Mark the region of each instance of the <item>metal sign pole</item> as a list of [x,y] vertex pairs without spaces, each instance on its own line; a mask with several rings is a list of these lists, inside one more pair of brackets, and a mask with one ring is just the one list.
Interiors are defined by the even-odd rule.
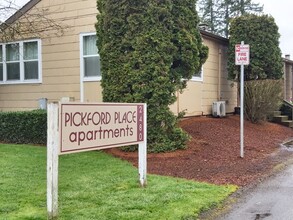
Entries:
[[[244,66],[243,64],[241,65],[240,82],[241,89],[240,94],[240,111],[241,109],[240,116],[240,157],[243,158],[244,158]],[[241,45],[244,45],[244,43],[242,40]]]
[[243,158],[244,156],[244,65],[249,65],[250,61],[249,55],[250,53],[250,49],[249,45],[244,45],[244,41],[241,41],[241,44],[236,44],[235,47],[235,64],[237,65],[241,65],[240,80],[240,157]]

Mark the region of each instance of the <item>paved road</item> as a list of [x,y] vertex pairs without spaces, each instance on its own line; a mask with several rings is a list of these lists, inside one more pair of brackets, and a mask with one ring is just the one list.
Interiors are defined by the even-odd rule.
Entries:
[[256,220],[260,219],[271,220],[293,220],[293,164],[286,168],[286,169],[276,176],[269,179],[261,184],[253,190],[244,196],[243,200],[239,203],[235,205],[230,213],[221,218],[223,220]]

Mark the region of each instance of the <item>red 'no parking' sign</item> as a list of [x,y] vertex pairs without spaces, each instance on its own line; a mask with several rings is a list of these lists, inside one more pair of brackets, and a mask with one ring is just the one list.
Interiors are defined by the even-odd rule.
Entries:
[[249,54],[250,50],[249,45],[236,44],[235,47],[235,64],[238,65],[249,65]]

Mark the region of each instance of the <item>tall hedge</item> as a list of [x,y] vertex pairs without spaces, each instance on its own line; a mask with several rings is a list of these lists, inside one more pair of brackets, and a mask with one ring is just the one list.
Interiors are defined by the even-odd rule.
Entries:
[[176,91],[186,87],[186,80],[199,71],[207,56],[207,49],[203,44],[197,26],[199,21],[195,8],[195,1],[181,0],[119,0],[97,0],[97,6],[100,13],[97,17],[97,43],[101,57],[103,100],[107,102],[132,102],[137,103],[146,102],[148,106],[148,145],[149,151],[157,152],[173,150],[184,147],[188,137],[177,125],[178,120],[168,107],[176,101]]
[[262,15],[260,16],[251,14],[242,16],[233,19],[230,25],[230,40],[229,51],[228,70],[230,78],[233,79],[238,78],[240,70],[239,66],[235,66],[235,44],[239,44],[243,41],[250,46],[250,65],[245,67],[245,80],[262,79],[280,79],[283,74],[283,67],[281,55],[281,51],[279,47],[279,39],[280,35],[278,31],[278,27],[275,22],[273,17],[266,15]]

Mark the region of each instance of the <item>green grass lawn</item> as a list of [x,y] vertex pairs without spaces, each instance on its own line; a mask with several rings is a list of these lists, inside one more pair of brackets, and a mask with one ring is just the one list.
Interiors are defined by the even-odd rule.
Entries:
[[[200,212],[218,204],[237,188],[233,186],[218,186],[175,178],[153,175],[148,175],[148,184],[146,188],[140,188],[138,182],[138,170],[127,162],[112,157],[102,152],[93,151],[90,152],[59,156],[59,219],[70,220],[74,219],[79,220],[86,219],[99,220],[120,220],[127,219],[136,220],[150,219],[154,220],[165,219],[196,219]],[[47,219],[46,196],[46,148],[24,145],[12,145],[0,144],[0,220],[27,219]]]

